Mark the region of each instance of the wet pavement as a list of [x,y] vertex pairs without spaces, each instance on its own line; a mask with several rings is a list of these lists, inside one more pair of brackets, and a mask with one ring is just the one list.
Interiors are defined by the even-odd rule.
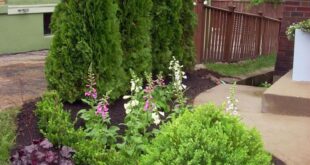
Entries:
[[20,107],[23,103],[41,96],[46,89],[46,82],[44,78],[44,61],[48,51],[44,50],[40,51],[21,53],[12,55],[0,55],[0,106],[0,110],[6,109],[12,107]]

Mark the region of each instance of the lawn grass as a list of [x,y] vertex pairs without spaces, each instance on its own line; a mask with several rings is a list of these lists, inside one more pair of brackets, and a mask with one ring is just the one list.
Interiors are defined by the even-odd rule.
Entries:
[[13,146],[15,142],[16,132],[16,117],[19,111],[19,109],[15,108],[13,109],[11,109],[0,111],[0,164],[3,165],[7,165],[9,164],[10,152],[11,147]]
[[224,76],[235,76],[242,75],[253,72],[260,69],[268,67],[272,67],[275,65],[276,59],[276,55],[269,55],[267,56],[261,56],[253,60],[248,60],[236,63],[206,63],[206,68],[210,70],[218,73]]

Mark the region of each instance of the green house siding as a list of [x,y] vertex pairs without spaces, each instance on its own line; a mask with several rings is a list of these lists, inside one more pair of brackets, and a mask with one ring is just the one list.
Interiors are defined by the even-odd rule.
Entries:
[[17,5],[21,5],[21,8],[26,8],[32,7],[26,5],[36,5],[56,4],[62,1],[60,0],[6,0],[6,5],[0,5],[0,55],[3,54],[31,51],[45,49],[49,49],[52,37],[50,36],[44,36],[44,29],[43,12],[49,12],[51,11],[46,11],[42,9],[42,13],[35,12],[36,14],[30,12],[25,14],[21,13],[16,13],[17,9],[13,9],[13,13],[8,11],[13,8]]
[[8,9],[7,6],[8,5],[0,5],[0,14],[6,14]]
[[51,41],[51,37],[44,36],[43,19],[43,14],[24,14],[22,15],[0,15],[0,54],[3,54],[21,52],[30,51],[44,49],[48,49]]
[[62,0],[8,0],[6,1],[8,5],[27,5],[42,4],[54,4],[59,2]]

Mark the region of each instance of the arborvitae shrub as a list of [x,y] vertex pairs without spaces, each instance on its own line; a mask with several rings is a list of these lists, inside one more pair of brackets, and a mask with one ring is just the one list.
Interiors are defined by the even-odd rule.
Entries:
[[258,132],[254,129],[249,129],[242,123],[238,117],[232,116],[229,114],[225,114],[222,109],[213,105],[207,105],[195,108],[193,111],[187,111],[178,118],[162,126],[159,132],[146,149],[147,153],[141,157],[140,164],[211,164],[223,164],[250,165],[254,164],[269,165],[271,162],[271,156],[265,152],[261,138]]
[[127,81],[127,77],[122,67],[121,36],[119,30],[119,22],[116,16],[118,8],[117,2],[110,0],[91,0],[83,1],[67,0],[57,6],[52,19],[52,30],[54,35],[50,52],[47,58],[45,71],[49,89],[54,89],[58,91],[63,100],[72,102],[78,99],[82,96],[85,89],[88,69],[91,63],[97,79],[97,87],[99,94],[103,94],[108,91],[112,91],[110,95],[112,99],[119,97],[126,89]]
[[193,38],[195,27],[196,18],[195,17],[193,2],[189,0],[157,0],[153,2],[153,20],[152,37],[152,41],[153,67],[155,72],[163,71],[167,74],[167,69],[169,65],[169,61],[172,59],[172,55],[176,57],[186,69],[190,69],[193,65],[195,60],[195,54],[194,47]]
[[194,6],[193,1],[189,0],[183,0],[181,12],[180,22],[183,28],[182,39],[180,43],[182,43],[183,53],[181,59],[180,57],[180,62],[184,65],[186,69],[191,69],[193,66],[195,62],[195,54],[194,35],[196,24],[196,15],[194,11]]
[[152,65],[151,46],[150,33],[152,22],[151,9],[152,11],[152,0],[119,0],[120,12],[120,23],[122,39],[122,46],[124,54],[124,66],[127,73],[129,74],[130,69],[134,71],[136,74],[141,76],[145,72],[150,72]]
[[162,72],[167,73],[170,60],[172,59],[172,56],[176,56],[177,59],[183,55],[181,55],[183,52],[181,46],[182,27],[179,20],[180,18],[180,13],[182,6],[182,0],[154,0],[153,3],[153,12],[152,10],[153,15],[152,38],[152,48],[153,70],[156,72],[164,71]]

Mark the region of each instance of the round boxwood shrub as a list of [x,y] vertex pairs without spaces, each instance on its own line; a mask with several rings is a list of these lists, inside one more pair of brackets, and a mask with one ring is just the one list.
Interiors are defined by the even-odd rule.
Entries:
[[121,35],[119,29],[119,22],[117,17],[118,5],[115,0],[89,0],[85,1],[67,0],[59,3],[53,15],[51,28],[54,35],[49,55],[46,60],[46,64],[45,73],[48,84],[48,88],[56,90],[60,95],[64,101],[72,102],[80,98],[84,93],[87,80],[87,74],[90,64],[92,64],[94,73],[96,74],[97,86],[99,94],[104,94],[108,91],[112,91],[110,95],[112,99],[119,97],[127,88],[127,81],[128,77],[125,73],[123,68],[122,63]]
[[175,120],[162,126],[152,143],[147,146],[147,153],[141,157],[141,164],[213,164],[230,164],[241,165],[252,164],[269,165],[271,161],[271,156],[264,150],[262,141],[258,132],[254,129],[249,129],[241,122],[239,118],[224,113],[222,109],[214,105],[209,104],[204,106],[197,107],[194,111],[188,111]]

